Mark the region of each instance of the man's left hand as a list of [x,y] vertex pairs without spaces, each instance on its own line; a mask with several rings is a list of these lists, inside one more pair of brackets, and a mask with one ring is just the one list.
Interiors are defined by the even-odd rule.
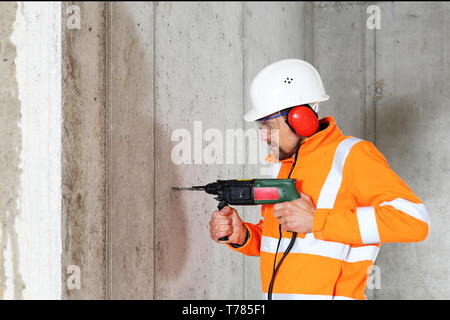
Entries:
[[274,212],[273,210],[274,215],[279,222],[283,231],[288,231],[300,233],[308,233],[312,231],[314,213],[315,207],[308,195],[301,193],[301,197],[293,201],[278,203],[273,206]]

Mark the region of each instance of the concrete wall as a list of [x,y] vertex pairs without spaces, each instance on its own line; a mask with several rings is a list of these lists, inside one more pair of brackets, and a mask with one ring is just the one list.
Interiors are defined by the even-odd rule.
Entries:
[[[198,121],[204,132],[209,128],[224,129],[228,127],[242,126],[242,71],[243,67],[241,38],[243,15],[241,3],[182,3],[166,2],[155,5],[155,86],[156,90],[155,121],[155,170],[158,174],[155,181],[156,188],[155,193],[155,298],[162,299],[198,298],[203,299],[237,298],[243,296],[242,275],[243,258],[209,240],[208,222],[210,213],[218,205],[210,196],[199,194],[195,197],[190,193],[173,193],[169,187],[180,185],[200,185],[221,176],[241,176],[243,166],[204,165],[202,159],[195,157],[195,164],[176,165],[171,161],[172,131],[182,127],[193,133],[194,121]],[[211,280],[221,278],[225,281]]]
[[387,4],[381,6],[384,16],[384,26],[376,35],[376,75],[380,88],[376,101],[376,143],[389,159],[392,166],[409,184],[426,203],[431,215],[431,231],[427,241],[414,245],[398,244],[386,246],[380,257],[379,263],[383,271],[383,289],[374,296],[381,299],[448,299],[450,295],[450,287],[444,279],[448,279],[450,268],[449,260],[450,248],[445,244],[450,243],[447,214],[450,203],[447,193],[450,188],[450,148],[448,130],[450,111],[450,48],[448,44],[450,33],[448,17],[450,16],[450,3],[399,3]]
[[[217,205],[211,196],[173,193],[171,186],[201,184],[221,178],[252,176],[256,168],[245,170],[244,165],[209,165],[193,155],[194,164],[176,165],[171,161],[172,132],[183,128],[192,133],[201,126],[200,134],[214,128],[223,132],[227,129],[244,128],[243,114],[248,104],[246,86],[257,71],[266,64],[288,56],[298,57],[303,55],[304,3],[176,3],[172,2],[142,3],[122,3],[66,3],[63,12],[70,4],[80,5],[82,26],[79,30],[64,29],[63,54],[64,64],[63,183],[64,243],[63,266],[77,265],[81,267],[82,282],[80,290],[65,290],[65,298],[86,298],[227,299],[260,298],[259,269],[258,258],[249,259],[209,240],[208,224],[210,215]],[[248,211],[248,218],[256,222],[260,213],[255,209]],[[266,18],[269,13],[272,18],[269,24]],[[261,37],[261,29],[269,36]]]
[[[255,73],[269,63],[288,57],[306,58],[318,68],[331,99],[321,105],[320,116],[333,115],[345,133],[373,141],[385,155],[393,168],[422,198],[431,212],[432,223],[430,237],[424,243],[383,245],[377,264],[381,267],[381,289],[368,291],[368,297],[378,299],[407,298],[444,298],[450,296],[450,287],[440,281],[448,273],[445,212],[449,202],[444,195],[448,188],[449,154],[445,124],[449,99],[447,29],[448,3],[381,3],[381,30],[369,30],[366,25],[368,3],[300,2],[211,2],[189,3],[167,2],[65,2],[40,4],[0,3],[0,226],[0,298],[133,299],[260,299],[259,259],[237,254],[209,239],[208,224],[210,213],[218,204],[208,194],[172,193],[170,187],[201,184],[221,178],[258,177],[263,174],[257,165],[231,164],[206,164],[201,151],[207,144],[191,147],[193,164],[176,165],[172,160],[173,132],[180,128],[192,134],[192,143],[205,132],[212,134],[238,128],[251,131],[255,125],[243,122],[243,115],[249,106],[248,87]],[[258,208],[237,208],[246,221],[257,222],[260,217]],[[73,267],[80,267],[80,289],[69,285],[73,279]],[[77,8],[80,19],[80,28],[69,27]],[[36,32],[43,32],[47,36],[35,44]]]
[[[3,249],[7,244],[11,232],[8,230],[7,221],[9,216],[13,216],[13,222],[18,213],[17,202],[20,195],[20,167],[21,133],[19,125],[20,119],[20,103],[18,97],[18,87],[15,75],[16,71],[14,60],[17,54],[16,49],[10,39],[13,32],[13,25],[16,16],[17,4],[13,3],[1,3],[1,9],[2,15],[0,31],[0,52],[1,56],[0,65],[1,70],[0,103],[1,116],[0,135],[1,146],[0,151],[0,178],[2,182],[0,185],[0,233],[1,262],[0,267],[0,298],[4,299],[7,287],[6,283],[7,279],[6,270],[6,253]],[[22,294],[20,289],[16,295],[19,299]],[[10,262],[17,261],[10,256]],[[9,222],[9,229],[13,228]],[[12,267],[17,270],[17,266]]]
[[372,141],[387,158],[391,166],[426,204],[431,216],[431,228],[428,240],[415,244],[387,244],[382,246],[377,263],[381,271],[381,289],[368,291],[368,296],[375,299],[441,299],[450,297],[450,287],[441,279],[447,279],[449,250],[444,244],[448,242],[448,223],[445,218],[449,202],[446,191],[449,187],[449,150],[447,127],[449,111],[449,49],[448,45],[449,33],[447,26],[450,6],[445,3],[385,2],[376,3],[381,8],[381,29],[369,30],[366,25],[368,6],[375,3],[354,2],[335,3],[319,2],[314,5],[314,63],[320,70],[325,86],[331,98],[321,106],[321,111],[334,116],[345,133]]

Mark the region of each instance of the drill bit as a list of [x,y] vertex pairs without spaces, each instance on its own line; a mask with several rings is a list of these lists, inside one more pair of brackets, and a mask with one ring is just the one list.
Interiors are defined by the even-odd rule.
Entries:
[[175,191],[203,191],[205,188],[205,186],[194,186],[192,187],[172,187],[172,190]]

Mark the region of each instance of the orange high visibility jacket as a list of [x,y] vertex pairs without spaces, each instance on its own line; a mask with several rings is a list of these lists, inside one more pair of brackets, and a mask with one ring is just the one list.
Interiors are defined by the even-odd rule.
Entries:
[[[298,234],[295,244],[278,271],[273,288],[273,299],[367,299],[364,294],[369,268],[375,261],[381,243],[398,242],[414,242],[424,240],[428,235],[429,217],[425,206],[402,179],[390,168],[385,158],[372,143],[352,137],[343,135],[332,117],[320,119],[320,123],[328,123],[328,127],[306,139],[300,147],[296,164],[290,177],[297,179],[297,189],[310,196],[316,208],[314,214],[313,229],[311,233]],[[279,235],[278,223],[273,214],[273,205],[263,205],[261,209],[263,219],[258,224],[244,223],[249,232],[249,238],[243,246],[236,248],[228,245],[231,249],[250,256],[260,256],[260,267],[263,295],[267,297]],[[288,159],[274,164],[279,166],[278,178],[287,178],[295,159]],[[277,264],[288,245],[292,234],[288,232],[282,232],[282,239],[277,257]]]

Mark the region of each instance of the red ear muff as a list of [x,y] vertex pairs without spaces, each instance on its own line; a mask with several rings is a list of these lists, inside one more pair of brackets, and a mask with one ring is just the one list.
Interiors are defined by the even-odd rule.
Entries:
[[308,137],[316,133],[319,127],[319,122],[316,114],[310,107],[305,105],[300,105],[302,106],[297,106],[293,108],[289,111],[288,118],[288,122],[291,127],[294,131],[297,134],[304,137]]

